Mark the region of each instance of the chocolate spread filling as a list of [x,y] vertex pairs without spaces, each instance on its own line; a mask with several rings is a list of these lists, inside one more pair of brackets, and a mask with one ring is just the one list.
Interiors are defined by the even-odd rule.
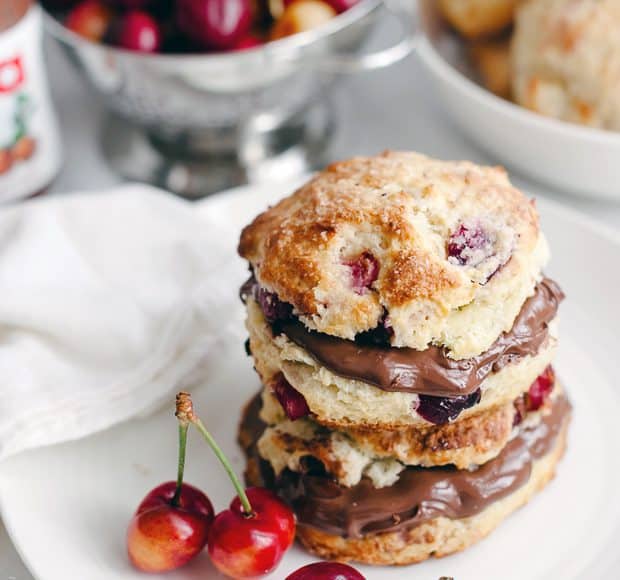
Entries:
[[295,318],[278,322],[274,331],[282,332],[292,341],[307,351],[322,365],[338,375],[368,383],[386,391],[413,393],[441,397],[454,397],[474,393],[490,373],[499,371],[508,364],[528,355],[535,355],[548,338],[548,324],[556,315],[560,301],[565,297],[556,282],[544,278],[536,287],[534,295],[525,302],[510,331],[501,334],[488,350],[474,357],[458,360],[450,358],[446,349],[432,346],[423,351],[379,345],[364,344],[309,330]]
[[[519,434],[509,442],[499,455],[474,471],[458,470],[451,466],[430,468],[409,467],[401,473],[397,482],[391,486],[377,489],[367,477],[358,484],[349,488],[340,485],[311,463],[306,473],[297,473],[286,470],[276,480],[266,460],[260,463],[265,484],[275,489],[284,500],[291,505],[298,517],[299,525],[314,527],[331,534],[355,538],[371,534],[406,530],[438,517],[456,519],[469,517],[479,513],[491,504],[513,493],[529,480],[532,469],[532,462],[545,456],[554,448],[557,438],[570,416],[571,406],[565,395],[560,395],[553,403],[550,411],[537,426],[522,428]],[[256,456],[255,444],[266,426],[258,417],[260,402],[258,396],[248,408],[241,426],[247,455]]]

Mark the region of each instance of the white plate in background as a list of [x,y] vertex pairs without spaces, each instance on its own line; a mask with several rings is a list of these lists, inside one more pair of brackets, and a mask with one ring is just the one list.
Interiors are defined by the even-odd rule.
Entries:
[[420,15],[420,37],[417,51],[430,74],[441,101],[460,128],[492,156],[505,165],[535,179],[578,196],[610,199],[620,202],[620,132],[604,131],[543,116],[496,96],[474,81],[468,65],[465,46],[441,21],[436,0],[420,0],[418,4]]
[[[616,292],[620,285],[620,240],[586,219],[542,199],[538,203],[554,255],[549,274],[560,282],[569,297],[561,307],[562,331],[557,369],[576,407],[567,453],[559,468],[558,477],[526,506],[508,519],[486,539],[461,554],[404,568],[359,567],[369,580],[433,580],[446,575],[461,580],[546,580],[553,577],[568,580],[617,577],[620,556],[616,548],[620,530],[620,444],[617,426],[620,409],[618,342],[620,307]],[[125,526],[146,491],[176,475],[176,430],[172,395],[169,407],[149,418],[136,420],[83,440],[25,453],[0,465],[0,506],[5,525],[24,562],[38,580],[144,580],[146,576],[130,568],[125,553]],[[234,440],[241,406],[260,386],[240,343],[206,378],[204,387],[194,394],[196,407],[241,473],[244,462]],[[197,211],[215,212],[238,229],[269,204],[290,191],[291,186],[246,187],[211,199],[197,206]],[[211,453],[197,436],[191,435],[186,480],[203,488],[219,510],[225,507],[234,494],[231,486]],[[172,580],[219,578],[204,554],[186,568],[160,577]],[[287,554],[280,568],[270,578],[278,580],[312,559],[297,546]],[[231,260],[236,259],[233,247],[229,248]]]

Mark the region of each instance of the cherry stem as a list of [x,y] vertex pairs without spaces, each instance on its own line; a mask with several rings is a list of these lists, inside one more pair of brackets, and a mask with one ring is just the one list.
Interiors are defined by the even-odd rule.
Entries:
[[178,507],[182,490],[182,487],[184,475],[185,461],[186,456],[187,434],[189,426],[189,422],[185,421],[179,420],[179,446],[178,463],[177,480],[175,492],[171,502],[174,507]]
[[229,461],[213,437],[203,424],[199,417],[194,414],[192,401],[189,393],[182,392],[177,395],[177,408],[176,415],[181,422],[191,423],[201,434],[207,442],[227,473],[236,491],[241,503],[244,514],[248,517],[255,515],[246,492],[234,471]]

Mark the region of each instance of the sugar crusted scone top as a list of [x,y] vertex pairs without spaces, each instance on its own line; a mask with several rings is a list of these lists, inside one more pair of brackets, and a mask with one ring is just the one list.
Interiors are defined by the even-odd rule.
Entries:
[[392,346],[406,346],[423,351],[429,344],[445,346],[454,358],[466,358],[486,350],[502,332],[509,330],[525,299],[532,294],[547,256],[547,246],[540,232],[535,204],[510,184],[504,169],[481,167],[468,162],[443,162],[414,153],[387,152],[375,157],[360,157],[330,165],[307,184],[260,215],[242,232],[238,253],[250,261],[259,284],[292,306],[299,319],[310,329],[347,339],[382,325],[390,328]]

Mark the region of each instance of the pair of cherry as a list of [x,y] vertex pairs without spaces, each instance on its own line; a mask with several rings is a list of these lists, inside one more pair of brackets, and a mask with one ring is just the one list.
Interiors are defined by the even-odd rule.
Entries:
[[[213,564],[223,573],[233,578],[255,578],[269,573],[275,569],[294,541],[296,524],[293,512],[271,491],[257,487],[244,489],[224,454],[199,418],[194,413],[191,399],[188,393],[177,394],[176,415],[179,421],[179,455],[177,481],[166,482],[149,492],[137,509],[130,523],[127,534],[127,547],[130,560],[136,568],[146,572],[163,572],[175,569],[187,563],[199,554],[206,545]],[[186,450],[187,432],[190,425],[195,426],[209,444],[229,475],[237,493],[228,508],[216,515],[212,503],[203,492],[183,481]],[[287,580],[363,580],[363,576],[352,568],[343,564],[320,562],[302,568],[288,576]]]

